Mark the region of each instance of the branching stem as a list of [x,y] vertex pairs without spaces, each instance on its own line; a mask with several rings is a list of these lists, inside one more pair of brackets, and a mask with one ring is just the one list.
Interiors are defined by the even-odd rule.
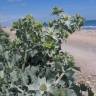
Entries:
[[59,77],[54,83],[55,85],[59,83],[59,82],[62,78],[64,75],[64,73],[62,73]]

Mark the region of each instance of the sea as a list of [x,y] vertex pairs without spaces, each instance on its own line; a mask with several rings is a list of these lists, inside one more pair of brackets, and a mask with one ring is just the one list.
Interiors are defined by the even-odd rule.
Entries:
[[86,20],[83,27],[81,28],[86,29],[91,29],[96,30],[96,20]]
[[[82,28],[83,29],[87,29],[87,30],[91,29],[95,30],[94,29],[96,30],[96,20],[85,20],[84,25]],[[4,22],[2,25],[6,27],[9,27],[10,26],[12,22],[11,23],[7,22]]]

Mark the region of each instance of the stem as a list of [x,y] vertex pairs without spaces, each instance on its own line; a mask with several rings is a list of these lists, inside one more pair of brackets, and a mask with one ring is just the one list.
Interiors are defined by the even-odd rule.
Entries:
[[58,84],[60,80],[61,80],[64,75],[64,73],[62,73],[58,79],[53,83]]
[[25,52],[24,59],[24,64],[22,66],[22,71],[24,71],[25,67],[26,60],[27,54],[26,50]]

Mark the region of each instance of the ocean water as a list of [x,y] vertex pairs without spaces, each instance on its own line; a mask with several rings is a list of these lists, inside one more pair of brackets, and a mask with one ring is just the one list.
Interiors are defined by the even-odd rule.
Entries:
[[86,20],[84,24],[83,29],[96,29],[96,20]]

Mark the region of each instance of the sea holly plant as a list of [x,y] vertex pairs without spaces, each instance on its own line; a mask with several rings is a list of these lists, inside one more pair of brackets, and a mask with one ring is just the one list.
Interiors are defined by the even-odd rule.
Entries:
[[79,19],[75,16],[69,16],[64,13],[63,9],[58,8],[54,6],[52,14],[55,15],[55,19],[47,23],[47,27],[41,22],[38,21],[33,17],[29,15],[25,17],[20,19],[17,21],[13,23],[13,28],[16,32],[16,39],[12,42],[8,39],[8,35],[3,32],[0,32],[0,64],[2,65],[2,69],[0,65],[0,71],[2,75],[0,73],[0,96],[81,96],[81,92],[80,87],[75,84],[74,74],[75,72],[78,68],[74,66],[74,61],[73,57],[66,52],[62,52],[61,45],[62,41],[67,39],[68,35],[74,32],[79,28],[82,26],[81,18]]

